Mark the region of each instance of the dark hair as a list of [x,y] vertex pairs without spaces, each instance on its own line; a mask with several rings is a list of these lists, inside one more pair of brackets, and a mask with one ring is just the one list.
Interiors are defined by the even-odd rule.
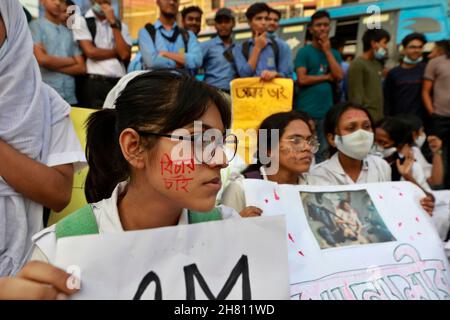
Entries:
[[399,118],[404,120],[412,129],[414,132],[418,131],[423,127],[423,123],[422,119],[417,116],[413,114],[401,114],[403,115],[398,115]]
[[363,43],[363,51],[365,52],[370,50],[371,48],[371,43],[372,41],[379,42],[384,39],[385,39],[390,42],[390,35],[386,30],[382,29],[369,29],[365,31],[365,32],[362,39]]
[[338,205],[338,208],[345,211],[347,210],[344,208],[344,204],[347,203],[350,207],[350,202],[348,200],[344,199],[345,200],[341,200]]
[[186,7],[181,11],[182,19],[184,20],[188,14],[195,12],[197,12],[201,14],[202,16],[203,12],[201,8],[197,6],[188,6],[190,7]]
[[450,41],[446,40],[436,41],[435,45],[443,50],[449,59],[450,59]]
[[[324,129],[323,127],[325,138],[330,134],[334,136],[336,134],[336,130],[338,126],[341,116],[348,110],[353,109],[360,110],[366,113],[369,119],[371,124],[372,130],[374,130],[374,124],[373,119],[369,112],[367,108],[359,104],[354,103],[350,102],[343,102],[335,105],[328,111],[325,117],[324,124]],[[338,150],[330,145],[329,148],[329,155],[332,155]]]
[[65,4],[69,7],[69,6],[73,6],[76,4],[71,0],[64,0]]
[[331,47],[336,50],[340,50],[339,49],[345,46],[345,39],[334,36],[329,39],[330,41]]
[[[215,104],[219,111],[225,128],[229,128],[231,121],[231,112],[229,104],[222,94],[218,90],[179,71],[168,69],[147,72],[138,76],[130,81],[115,102],[115,109],[106,109],[93,113],[87,121],[87,132],[86,155],[89,166],[85,187],[86,200],[91,203],[110,197],[116,185],[130,177],[130,168],[121,151],[118,141],[120,133],[127,128],[150,131],[158,133],[167,133],[192,123],[203,115],[211,104]],[[146,137],[143,141],[145,148],[150,149],[158,142],[158,137]]]
[[281,19],[281,12],[278,10],[271,7],[270,8],[269,14],[272,13],[276,14],[278,17],[278,19]]
[[377,127],[382,129],[388,134],[390,139],[394,141],[394,147],[398,147],[407,144],[412,145],[413,143],[412,133],[414,131],[412,126],[404,119],[398,116],[393,117],[387,117],[381,120],[377,125]]
[[310,26],[312,26],[315,20],[321,19],[325,17],[331,20],[330,14],[327,11],[323,10],[318,10],[320,11],[316,11],[311,17],[311,19],[309,25]]
[[[300,120],[306,123],[309,129],[312,131],[310,125],[308,121],[311,119],[305,112],[299,111],[292,111],[288,112],[282,112],[271,115],[263,120],[259,128],[258,132],[262,129],[267,130],[267,140],[263,142],[268,146],[271,146],[271,130],[279,130],[279,138],[282,137],[286,128],[292,121],[296,120]],[[257,163],[249,166],[242,172],[243,174],[254,171],[259,170],[262,164],[259,158],[260,143],[262,143],[258,136],[257,149]]]
[[403,47],[410,45],[408,44],[414,40],[418,40],[421,41],[423,45],[427,43],[427,41],[425,35],[421,33],[412,33],[406,36],[405,36],[402,42]]
[[249,22],[258,14],[262,12],[267,12],[267,13],[271,12],[271,8],[265,3],[259,2],[251,5],[247,10],[245,14],[248,21]]

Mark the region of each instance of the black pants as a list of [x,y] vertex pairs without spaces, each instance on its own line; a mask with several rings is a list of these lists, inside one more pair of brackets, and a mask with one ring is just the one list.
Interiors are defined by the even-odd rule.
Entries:
[[116,85],[120,78],[110,78],[98,76],[91,75],[87,75],[78,81],[79,88],[78,93],[79,108],[80,107],[97,109],[101,109],[106,98],[111,89]]
[[439,137],[443,142],[443,146],[442,150],[443,154],[444,170],[444,185],[445,189],[450,189],[450,117],[442,116],[434,114],[431,117],[430,122],[431,126],[430,126],[428,134],[431,135],[435,135]]

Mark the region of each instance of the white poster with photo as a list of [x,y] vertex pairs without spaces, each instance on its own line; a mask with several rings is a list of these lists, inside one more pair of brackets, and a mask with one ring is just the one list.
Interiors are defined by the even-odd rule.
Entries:
[[148,230],[64,238],[58,241],[56,265],[81,278],[81,291],[75,295],[73,299],[86,299],[169,300],[236,299],[290,299],[289,290],[287,249],[285,240],[286,226],[284,217],[261,217],[252,219],[232,219]]
[[287,233],[286,237],[289,259],[291,299],[360,300],[381,299],[385,300],[436,299],[450,299],[450,277],[449,264],[441,241],[431,219],[421,207],[419,201],[424,195],[422,191],[412,184],[405,182],[384,183],[346,186],[304,186],[282,185],[266,181],[248,179],[244,181],[246,204],[261,208],[264,216],[285,215],[287,224]]

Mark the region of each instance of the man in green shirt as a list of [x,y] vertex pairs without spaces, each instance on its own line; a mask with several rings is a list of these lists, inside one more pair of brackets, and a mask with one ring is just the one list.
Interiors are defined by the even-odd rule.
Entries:
[[323,131],[323,120],[326,114],[333,104],[333,92],[331,82],[340,82],[343,78],[343,71],[341,67],[341,57],[337,50],[332,49],[329,39],[330,25],[331,21],[330,16],[327,11],[317,11],[311,18],[309,30],[312,35],[312,43],[299,50],[294,62],[298,80],[299,90],[299,94],[295,106],[297,110],[304,111],[316,121],[317,134],[320,144],[320,148],[316,155],[316,163],[326,160],[327,143]]
[[349,101],[366,106],[375,122],[383,119],[383,104],[384,106],[382,83],[383,66],[380,61],[387,58],[388,54],[388,50],[387,46],[390,39],[389,33],[383,29],[368,29],[363,36],[363,54],[352,62],[349,69],[349,74],[348,93]]

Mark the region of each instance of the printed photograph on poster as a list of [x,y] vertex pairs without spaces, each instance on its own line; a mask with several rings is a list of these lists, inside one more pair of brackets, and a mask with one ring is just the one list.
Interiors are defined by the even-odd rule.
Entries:
[[393,241],[397,241],[385,224],[368,193],[365,189],[356,191],[336,192],[300,192],[300,196],[304,207],[308,223],[321,249],[354,245],[360,245]]

